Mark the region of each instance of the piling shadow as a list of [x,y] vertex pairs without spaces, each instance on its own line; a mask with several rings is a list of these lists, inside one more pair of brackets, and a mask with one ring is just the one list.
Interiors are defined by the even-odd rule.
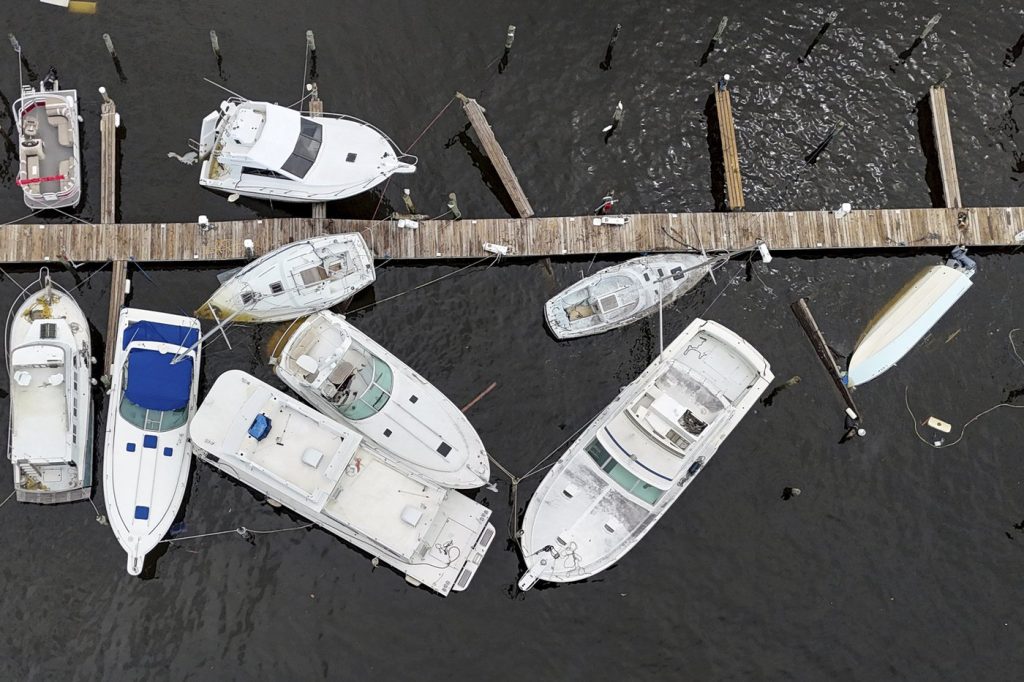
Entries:
[[704,111],[707,124],[707,139],[710,161],[710,187],[715,211],[726,211],[726,198],[725,175],[723,152],[714,94],[712,93],[707,99]]
[[1005,67],[1012,67],[1024,52],[1024,33],[1022,33],[1015,44],[1007,48],[1005,57],[1003,63]]
[[498,174],[490,160],[471,138],[469,134],[470,124],[466,124],[463,128],[446,142],[444,146],[447,149],[457,144],[463,147],[471,159],[473,166],[479,170],[481,178],[485,185],[500,202],[504,210],[512,217],[518,217],[518,211],[504,187]]
[[929,192],[929,198],[933,208],[940,208],[945,207],[945,199],[943,191],[939,160],[933,132],[933,119],[930,104],[928,97],[923,97],[917,104],[915,108],[919,138],[926,161],[925,178]]

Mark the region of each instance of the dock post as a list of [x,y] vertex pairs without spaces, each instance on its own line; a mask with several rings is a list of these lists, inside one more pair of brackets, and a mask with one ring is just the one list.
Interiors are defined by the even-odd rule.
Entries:
[[[101,134],[101,188],[100,221],[106,230],[115,223],[116,217],[117,112],[115,104],[108,94],[105,88],[101,87],[99,91],[103,99],[100,124]],[[127,261],[122,258],[116,258],[113,262],[109,304],[104,373],[109,375],[116,343],[116,332],[120,310],[123,306],[126,293],[127,275]]]
[[507,158],[497,140],[484,114],[484,110],[475,99],[469,98],[457,91],[456,96],[462,102],[463,108],[471,125],[476,132],[484,152],[490,160],[517,210],[520,218],[528,218],[533,216],[534,212]]
[[860,418],[860,413],[847,387],[843,382],[839,369],[822,333],[818,327],[805,300],[801,298],[790,306],[801,325],[807,335],[816,353],[847,406]]
[[726,73],[715,87],[714,91],[727,189],[727,201],[731,211],[740,211],[745,209],[745,202],[742,186],[742,178],[740,169],[737,144],[731,105],[731,95],[728,87],[730,76]]
[[953,147],[945,89],[943,85],[932,85],[929,91],[929,95],[932,118],[934,141],[936,146],[945,203],[947,208],[963,208]]
[[[322,116],[324,112],[323,103],[318,94],[318,88],[315,83],[309,85],[311,93],[308,110],[311,115],[318,116]],[[326,220],[326,202],[317,202],[312,205],[312,219],[321,221]],[[312,31],[307,31],[307,40],[312,40]]]

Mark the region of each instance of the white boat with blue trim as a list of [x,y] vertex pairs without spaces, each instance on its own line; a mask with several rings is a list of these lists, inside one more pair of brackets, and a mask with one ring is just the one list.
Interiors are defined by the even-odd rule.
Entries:
[[529,590],[537,581],[568,582],[589,578],[616,562],[638,543],[692,482],[773,379],[769,363],[748,342],[718,323],[696,319],[664,350],[660,357],[618,395],[592,422],[543,479],[529,503],[523,520],[520,544],[526,568],[518,587]]
[[400,571],[411,585],[423,585],[443,595],[467,589],[496,533],[489,521],[490,510],[462,494],[435,484],[410,471],[402,462],[346,426],[239,370],[230,370],[219,376],[189,426],[197,457]]
[[8,338],[11,413],[9,423],[8,456],[13,465],[16,500],[51,505],[90,498],[93,478],[93,408],[91,394],[92,353],[89,325],[83,312],[69,292],[50,280],[48,272],[43,269],[38,287],[25,291],[16,310],[9,318]]
[[350,298],[376,281],[373,255],[360,233],[342,233],[322,236],[291,243],[270,252],[241,268],[218,276],[222,284],[196,312],[197,317],[246,323],[264,323],[290,320],[329,308]]
[[916,275],[871,321],[861,336],[850,359],[844,381],[850,388],[861,385],[877,377],[895,365],[919,342],[972,285],[972,279],[977,270],[977,263],[967,256],[965,247],[956,247],[944,264],[929,266]]
[[298,395],[325,414],[345,424],[378,443],[404,461],[417,473],[445,487],[475,488],[487,483],[491,472],[487,452],[478,434],[464,414],[438,389],[378,343],[346,321],[344,316],[325,311],[311,316],[288,331],[271,352],[271,361],[276,375]]
[[104,496],[108,519],[115,536],[127,553],[127,571],[133,575],[141,574],[146,554],[154,548],[168,531],[181,505],[187,485],[192,447],[188,439],[188,424],[196,408],[200,366],[200,322],[193,318],[139,309],[123,308],[120,313],[116,336],[107,342],[117,344],[112,365],[103,464]]
[[222,102],[219,108],[203,119],[199,144],[199,157],[202,161],[200,184],[211,189],[251,197],[291,202],[324,202],[342,199],[367,191],[396,173],[415,172],[416,157],[402,153],[388,136],[370,124],[349,116],[333,114],[308,114],[271,103],[232,98]]

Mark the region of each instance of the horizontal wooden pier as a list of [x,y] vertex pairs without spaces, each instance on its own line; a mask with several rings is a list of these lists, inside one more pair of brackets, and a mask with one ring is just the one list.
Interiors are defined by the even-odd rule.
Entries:
[[[0,230],[0,263],[37,263],[68,258],[76,262],[102,262],[132,259],[145,262],[217,261],[244,259],[244,239],[252,239],[257,256],[293,241],[329,233],[362,231],[378,258],[413,259],[459,259],[487,257],[483,242],[509,246],[512,256],[533,257],[699,250],[719,252],[749,248],[756,239],[763,239],[773,251],[854,250],[918,247],[939,248],[964,243],[970,246],[993,247],[1021,246],[1016,236],[1024,231],[1024,207],[1000,208],[860,210],[840,217],[829,211],[638,214],[622,216],[625,225],[594,225],[595,216],[419,221],[419,229],[399,228],[396,220],[379,222],[304,218],[268,219],[211,223],[205,231],[196,223],[9,225]],[[958,228],[959,213],[967,214],[963,230]]]

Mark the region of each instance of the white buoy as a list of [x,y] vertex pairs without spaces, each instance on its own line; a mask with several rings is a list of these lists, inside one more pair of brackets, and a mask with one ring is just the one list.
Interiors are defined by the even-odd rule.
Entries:
[[227,198],[228,203],[233,203],[237,201],[240,197],[241,196],[237,193],[231,193]]
[[852,209],[852,205],[849,203],[842,203],[840,209],[835,212],[836,218],[842,218],[851,213]]
[[757,243],[757,248],[763,262],[767,264],[771,262],[772,258],[773,258],[770,252],[766,243],[762,241]]
[[482,246],[485,251],[491,253],[502,256],[510,255],[513,250],[509,246],[485,242]]
[[414,229],[418,229],[419,225],[417,221],[410,219],[399,219],[396,225],[400,228]]

